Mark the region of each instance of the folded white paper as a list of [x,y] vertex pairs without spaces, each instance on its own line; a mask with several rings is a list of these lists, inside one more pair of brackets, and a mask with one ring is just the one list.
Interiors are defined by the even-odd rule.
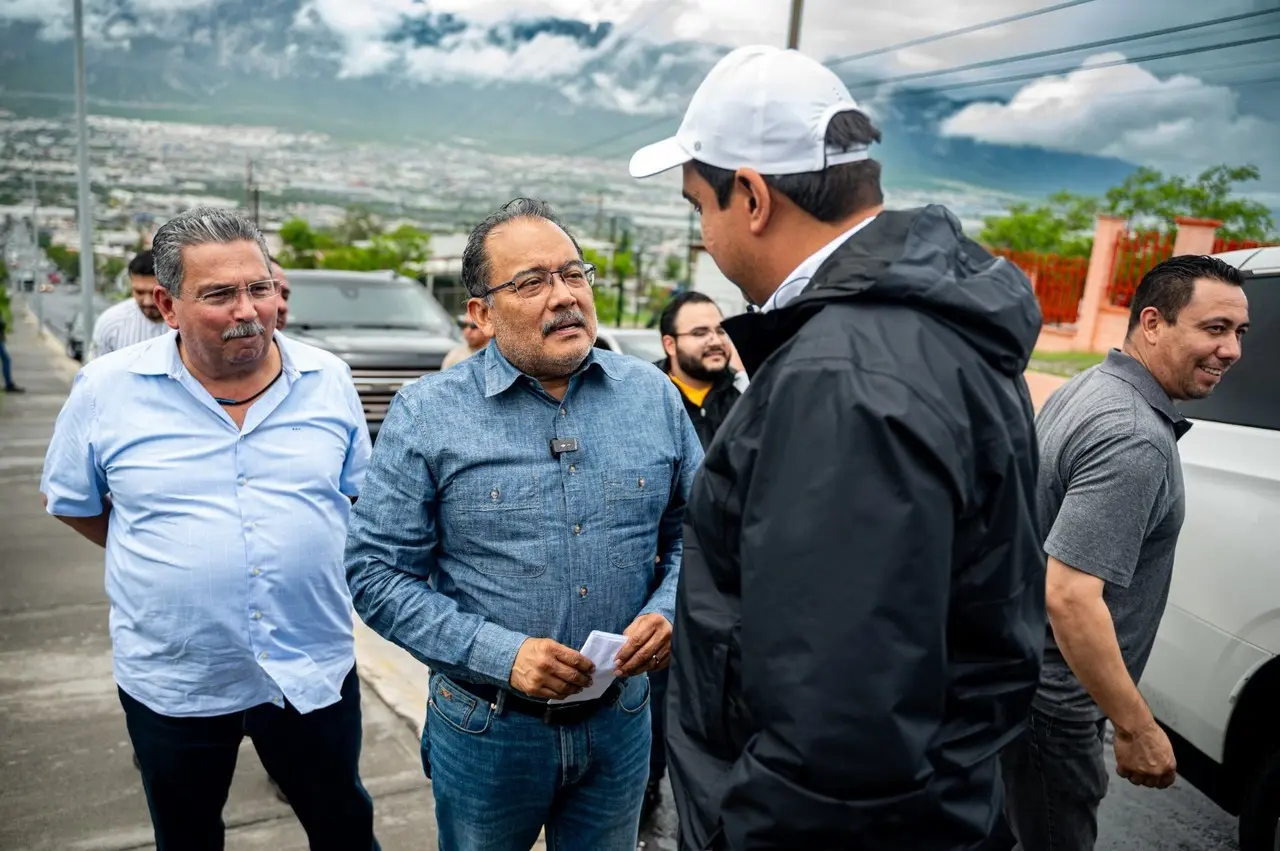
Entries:
[[602,696],[614,680],[615,657],[627,641],[626,636],[593,630],[587,638],[580,652],[596,665],[592,685],[581,692],[564,699],[552,699],[547,702],[553,705],[594,699]]

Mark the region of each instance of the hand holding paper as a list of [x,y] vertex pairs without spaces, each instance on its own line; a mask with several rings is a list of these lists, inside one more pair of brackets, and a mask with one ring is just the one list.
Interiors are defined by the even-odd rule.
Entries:
[[639,674],[660,669],[669,663],[672,626],[661,614],[652,613],[638,616],[624,632],[628,640],[618,654],[614,667],[614,676],[635,676]]
[[603,695],[615,678],[614,667],[614,657],[627,641],[626,636],[602,632],[597,630],[590,633],[580,652],[595,665],[595,674],[591,685],[577,694],[561,699],[553,699],[547,702],[553,704],[569,703],[598,698]]

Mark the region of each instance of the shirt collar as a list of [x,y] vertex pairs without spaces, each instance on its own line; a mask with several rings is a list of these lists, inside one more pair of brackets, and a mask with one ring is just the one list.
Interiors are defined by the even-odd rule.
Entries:
[[766,302],[761,311],[766,312],[784,307],[804,290],[826,260],[842,245],[854,235],[876,219],[874,215],[861,221],[808,257],[790,274]]
[[1179,438],[1191,428],[1191,424],[1178,410],[1167,393],[1145,366],[1133,357],[1117,349],[1111,349],[1100,367],[1100,371],[1117,378],[1133,386],[1150,406],[1169,420],[1173,428],[1176,438]]
[[[130,368],[131,373],[145,375],[167,375],[171,378],[176,378],[186,370],[179,353],[177,344],[178,330],[172,329],[165,334],[148,341]],[[294,378],[303,373],[322,370],[323,365],[313,350],[290,339],[277,330],[273,338],[279,347],[284,371]]]
[[[505,391],[524,375],[505,358],[494,339],[488,344],[483,353],[485,376],[485,394],[486,398],[498,395]],[[601,357],[597,348],[593,346],[587,357],[575,371],[575,375],[583,374],[593,367],[597,367],[604,374],[614,380],[621,380],[621,375],[616,364],[609,363],[607,358]]]

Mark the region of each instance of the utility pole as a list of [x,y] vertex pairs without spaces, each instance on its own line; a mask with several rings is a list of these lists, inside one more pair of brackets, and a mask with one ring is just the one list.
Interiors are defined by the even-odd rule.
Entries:
[[788,38],[787,45],[788,49],[798,49],[801,22],[803,11],[803,0],[792,0]]
[[249,157],[247,164],[245,202],[255,226],[260,227],[259,215],[260,207],[260,192],[254,176],[254,164],[253,159]]
[[39,242],[38,207],[38,190],[34,170],[30,175],[30,181],[32,196],[31,230],[32,248],[32,262],[36,264],[34,272],[36,309],[38,332],[42,337],[45,331],[44,326],[44,320],[42,276],[47,280],[48,274],[44,269],[44,260]]
[[78,214],[80,238],[80,283],[83,303],[82,310],[86,335],[91,335],[94,324],[94,254],[93,250],[91,208],[92,203],[89,164],[84,63],[83,24],[83,0],[74,0],[75,66],[78,145]]
[[34,171],[30,175],[30,181],[32,196],[32,214],[31,218],[32,226],[32,240],[33,248],[39,249],[38,224],[38,194],[37,183]]

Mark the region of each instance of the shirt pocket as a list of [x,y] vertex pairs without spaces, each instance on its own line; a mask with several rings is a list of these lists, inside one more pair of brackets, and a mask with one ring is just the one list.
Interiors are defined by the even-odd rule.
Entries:
[[442,543],[446,551],[480,573],[495,576],[537,576],[546,570],[545,518],[542,509],[541,489],[536,478],[530,474],[485,476],[481,474],[458,479],[450,486],[448,498],[442,505]]
[[604,487],[607,523],[607,547],[610,561],[617,569],[628,569],[643,566],[652,568],[658,553],[658,536],[660,520],[669,502],[672,472],[670,466],[654,466],[605,472]]

